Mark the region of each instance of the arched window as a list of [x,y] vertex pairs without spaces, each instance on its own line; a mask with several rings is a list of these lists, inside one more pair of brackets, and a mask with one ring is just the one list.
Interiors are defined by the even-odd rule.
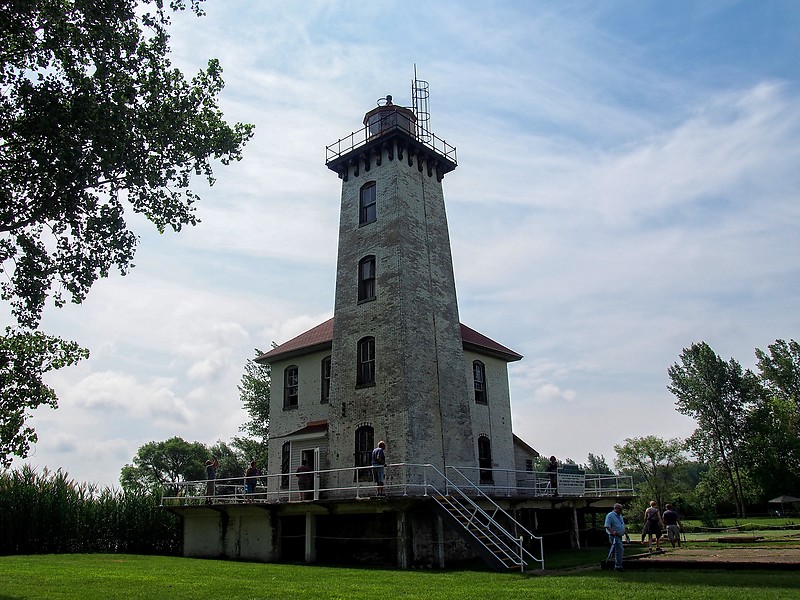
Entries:
[[484,435],[478,437],[478,458],[480,473],[480,483],[485,484],[493,484],[491,446],[490,439]]
[[375,182],[370,182],[361,187],[360,193],[359,225],[367,224],[376,221],[376,186]]
[[293,365],[288,367],[284,371],[284,408],[296,408],[298,405],[298,391],[299,387],[298,382],[298,367]]
[[375,337],[365,337],[358,341],[357,350],[357,385],[369,385],[375,383]]
[[[368,425],[361,425],[356,430],[355,437],[354,467],[367,467],[371,466],[371,457],[374,446],[374,430],[372,426]],[[371,469],[358,469],[358,478],[369,480],[371,477]]]
[[327,356],[321,360],[321,403],[328,403],[330,396],[331,372],[331,356]]
[[374,255],[370,255],[361,259],[359,263],[358,276],[358,301],[373,300],[376,296],[376,263]]
[[485,365],[480,361],[473,361],[473,371],[475,403],[487,404],[486,383]]

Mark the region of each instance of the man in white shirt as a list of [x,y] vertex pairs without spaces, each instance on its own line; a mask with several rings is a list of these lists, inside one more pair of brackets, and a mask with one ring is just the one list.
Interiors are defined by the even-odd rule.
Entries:
[[623,572],[623,538],[626,534],[624,520],[622,514],[622,505],[618,503],[614,505],[612,511],[607,514],[604,525],[605,529],[609,536],[609,540],[611,544],[611,548],[609,552],[609,557],[614,553],[615,565],[615,570],[619,572]]

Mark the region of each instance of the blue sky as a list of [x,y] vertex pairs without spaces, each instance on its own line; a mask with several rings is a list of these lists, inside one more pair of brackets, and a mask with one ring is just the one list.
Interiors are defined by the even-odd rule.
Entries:
[[206,443],[230,439],[244,421],[236,387],[252,350],[283,342],[332,315],[340,182],[324,165],[325,146],[359,128],[364,113],[389,92],[399,104],[409,104],[414,63],[420,78],[430,82],[431,130],[458,148],[459,168],[444,179],[461,321],[526,356],[509,369],[515,432],[542,453],[584,462],[589,452],[614,460],[613,446],[635,436],[686,437],[694,423],[675,412],[666,371],[690,343],[706,340],[721,356],[754,367],[754,348],[798,336],[800,188],[800,5],[792,1],[620,2],[434,2],[423,6],[399,2],[253,2],[209,1],[205,19],[179,15],[173,35],[174,64],[193,72],[210,56],[221,59],[227,83],[221,102],[227,118],[256,124],[256,135],[239,164],[217,170],[218,182],[211,190],[199,184],[201,225],[180,233],[159,235],[140,218],[132,218],[141,241],[132,274],[98,282],[83,305],[47,311],[44,328],[91,348],[92,359],[49,377],[61,400],[59,410],[38,410],[32,422],[41,436],[29,463],[67,470],[74,478],[112,485],[141,444],[177,435]]

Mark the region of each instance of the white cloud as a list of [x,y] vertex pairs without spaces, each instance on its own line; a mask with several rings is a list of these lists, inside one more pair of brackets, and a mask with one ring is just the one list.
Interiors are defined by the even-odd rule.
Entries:
[[110,413],[111,418],[125,419],[129,418],[149,420],[159,427],[179,426],[185,424],[192,420],[192,415],[185,402],[176,396],[172,389],[174,381],[163,379],[158,379],[146,384],[139,383],[133,376],[117,372],[97,372],[89,375],[80,381],[64,395],[64,402],[72,401],[78,406],[94,411],[104,411]]

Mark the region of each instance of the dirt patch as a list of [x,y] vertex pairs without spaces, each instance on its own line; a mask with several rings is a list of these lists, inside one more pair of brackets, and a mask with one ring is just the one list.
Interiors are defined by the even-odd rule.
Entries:
[[792,544],[779,547],[760,547],[749,545],[722,547],[689,546],[666,550],[662,553],[643,556],[635,560],[652,562],[654,566],[661,563],[672,562],[726,563],[735,564],[775,564],[800,565],[800,544]]

